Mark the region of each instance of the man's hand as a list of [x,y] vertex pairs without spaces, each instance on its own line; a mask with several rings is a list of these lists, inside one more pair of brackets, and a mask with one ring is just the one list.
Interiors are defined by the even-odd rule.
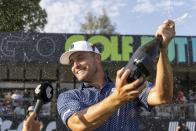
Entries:
[[22,131],[40,131],[41,123],[41,122],[36,119],[36,114],[37,113],[34,112],[30,113],[30,114],[24,122],[23,124],[23,128]]
[[122,103],[129,101],[131,101],[135,99],[135,98],[139,96],[139,95],[145,87],[146,83],[142,81],[144,80],[143,79],[142,77],[136,80],[131,83],[127,83],[127,79],[130,73],[130,70],[129,69],[121,68],[122,69],[118,70],[116,78],[116,89],[114,93],[116,96],[117,100],[118,100]]
[[156,32],[155,36],[161,35],[163,39],[163,47],[166,48],[167,48],[168,45],[170,41],[175,35],[175,25],[174,21],[170,20],[165,20],[167,21],[164,21],[162,25],[159,26]]

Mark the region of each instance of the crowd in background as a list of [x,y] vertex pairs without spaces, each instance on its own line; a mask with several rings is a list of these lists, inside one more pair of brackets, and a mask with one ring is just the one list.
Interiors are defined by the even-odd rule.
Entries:
[[185,94],[183,90],[181,88],[177,93],[176,99],[175,102],[178,103],[182,103],[180,104],[187,103],[192,103],[196,102],[196,92],[192,92],[194,91],[190,89],[188,92],[188,96],[185,96]]
[[176,77],[175,77],[173,102],[170,104],[157,106],[153,108],[151,112],[148,112],[144,110],[146,109],[141,109],[141,114],[142,116],[151,117],[167,118],[174,119],[196,119],[196,91],[192,90],[195,89],[190,87],[189,88],[185,85],[187,84],[182,78]]
[[175,77],[174,89],[174,93],[173,102],[176,103],[180,104],[187,103],[192,103],[196,102],[196,91],[192,90],[195,88],[188,87],[186,80],[183,80],[183,79],[179,77]]
[[[9,90],[3,89],[5,90],[0,91],[0,115],[15,116],[25,116],[27,112],[28,108],[29,107],[35,104],[33,90],[29,90],[25,89],[26,90]],[[45,105],[44,105],[41,110],[41,115],[49,115],[50,113],[50,103],[49,103]]]

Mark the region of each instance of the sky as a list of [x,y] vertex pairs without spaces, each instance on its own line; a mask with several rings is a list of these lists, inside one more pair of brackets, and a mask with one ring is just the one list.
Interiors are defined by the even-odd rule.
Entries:
[[46,10],[47,14],[47,21],[49,22],[45,25],[44,32],[49,33],[80,33],[80,24],[84,22],[86,14],[90,12],[98,16],[102,14],[102,9],[105,9],[110,19],[112,24],[114,24],[116,28],[116,32],[120,34],[135,35],[153,35],[158,27],[163,21],[167,19],[173,19],[176,23],[176,36],[196,36],[196,0],[41,0],[40,5],[42,8]]

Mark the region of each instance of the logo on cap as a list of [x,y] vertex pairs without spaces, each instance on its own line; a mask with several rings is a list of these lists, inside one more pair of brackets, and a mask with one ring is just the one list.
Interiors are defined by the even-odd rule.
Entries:
[[70,49],[73,49],[74,48],[74,44],[71,44]]

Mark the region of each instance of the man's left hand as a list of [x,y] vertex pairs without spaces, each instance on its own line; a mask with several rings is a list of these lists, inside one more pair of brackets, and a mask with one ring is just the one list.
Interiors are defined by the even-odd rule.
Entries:
[[163,22],[164,23],[160,25],[156,32],[155,36],[161,35],[163,39],[163,48],[167,48],[168,45],[171,40],[175,35],[175,25],[174,21],[170,20],[167,20]]

